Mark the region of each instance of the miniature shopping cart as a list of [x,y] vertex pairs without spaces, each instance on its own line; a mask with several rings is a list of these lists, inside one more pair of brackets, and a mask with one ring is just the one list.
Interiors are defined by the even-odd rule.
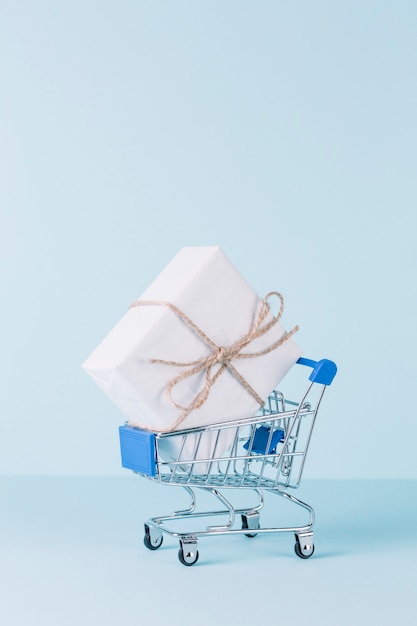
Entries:
[[[199,555],[197,547],[199,537],[240,534],[252,537],[264,533],[291,532],[295,534],[295,554],[304,559],[311,557],[314,551],[313,533],[314,511],[311,506],[286,492],[299,486],[316,417],[326,387],[331,384],[337,370],[335,363],[326,359],[317,362],[301,357],[297,363],[312,368],[307,388],[298,403],[287,399],[278,391],[274,391],[261,411],[253,417],[167,433],[149,432],[126,425],[120,427],[122,465],[151,480],[166,485],[183,487],[189,493],[190,505],[188,509],[174,512],[169,515],[151,518],[145,522],[144,545],[151,550],[157,550],[163,543],[163,533],[179,540],[180,548],[177,556],[182,564],[189,566],[197,562]],[[264,492],[271,492],[308,511],[309,520],[304,526],[262,527],[260,523],[260,512],[264,504]],[[256,497],[256,504],[247,508],[235,507],[223,493],[235,490],[252,490]],[[196,488],[212,494],[223,504],[221,510],[198,511],[195,492]],[[223,518],[222,523],[198,528],[188,526],[204,518]],[[177,527],[182,525],[181,532]]]

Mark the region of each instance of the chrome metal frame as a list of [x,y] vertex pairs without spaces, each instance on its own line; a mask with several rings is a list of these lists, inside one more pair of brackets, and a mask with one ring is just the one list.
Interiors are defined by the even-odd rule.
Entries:
[[[309,505],[288,493],[286,489],[297,489],[300,483],[318,410],[327,385],[311,382],[299,402],[288,400],[278,391],[274,391],[259,414],[243,419],[167,433],[155,433],[155,450],[156,472],[154,476],[144,476],[152,481],[167,485],[183,487],[190,497],[189,507],[169,514],[148,519],[145,524],[145,545],[152,550],[162,545],[163,533],[180,541],[179,560],[186,565],[193,565],[198,559],[198,538],[217,535],[242,534],[252,537],[259,534],[291,532],[295,534],[295,553],[302,558],[308,558],[314,553],[313,527],[315,520],[314,509]],[[264,505],[264,492],[272,493],[307,511],[308,519],[303,526],[265,527],[260,526],[260,513]],[[222,491],[247,489],[257,496],[256,505],[247,507],[235,507]],[[222,505],[221,509],[197,511],[196,489],[213,495]],[[224,517],[225,521],[217,525],[213,523],[187,531],[175,529],[182,521]],[[212,455],[203,457],[199,451],[207,433],[211,433],[214,443]],[[168,439],[174,444],[177,454],[175,460],[163,459],[163,442]],[[231,443],[227,452],[218,449],[220,437],[226,432]],[[260,450],[257,437],[260,426],[266,428],[267,436]],[[272,437],[277,430],[285,431],[281,441],[271,449]],[[184,454],[192,437],[194,454]]]

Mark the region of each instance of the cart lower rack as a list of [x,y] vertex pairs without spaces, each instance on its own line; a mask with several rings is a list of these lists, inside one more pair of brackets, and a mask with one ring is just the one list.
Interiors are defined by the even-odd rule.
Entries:
[[[318,410],[326,387],[331,384],[337,370],[335,363],[324,358],[318,362],[302,358],[297,363],[313,368],[306,391],[298,402],[286,399],[279,391],[274,391],[259,414],[249,418],[167,433],[150,432],[126,425],[120,427],[122,465],[148,479],[165,485],[182,486],[190,496],[190,508],[147,520],[145,524],[144,545],[151,550],[156,550],[162,545],[164,533],[179,540],[180,546],[178,556],[181,563],[188,566],[193,565],[199,558],[198,537],[231,534],[243,534],[250,538],[263,533],[293,532],[295,536],[295,553],[303,559],[311,557],[314,551],[313,531],[314,511],[312,507],[285,491],[299,486],[310,441]],[[279,496],[308,512],[308,520],[303,526],[261,527],[260,512],[264,504],[264,492],[269,492]],[[251,490],[256,496],[256,504],[246,508],[235,508],[224,493],[236,489]],[[221,510],[197,511],[195,488],[213,494],[222,505]],[[180,532],[172,527],[203,518],[214,518],[227,516],[224,523]]]

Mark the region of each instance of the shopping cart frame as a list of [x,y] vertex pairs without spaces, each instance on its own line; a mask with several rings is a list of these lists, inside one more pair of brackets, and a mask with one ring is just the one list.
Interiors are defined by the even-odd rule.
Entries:
[[[198,541],[199,537],[239,534],[254,537],[259,534],[292,532],[295,536],[295,553],[302,559],[310,558],[314,552],[313,526],[315,522],[314,508],[289,493],[286,489],[296,489],[300,485],[310,441],[317,415],[325,390],[332,382],[337,371],[335,363],[327,359],[315,361],[301,357],[297,363],[312,368],[307,388],[298,402],[286,399],[280,391],[274,391],[260,412],[252,417],[166,433],[145,431],[126,424],[120,427],[122,466],[149,480],[167,485],[183,487],[191,500],[188,508],[148,519],[144,525],[144,545],[152,551],[162,546],[164,533],[179,541],[178,561],[187,566],[195,564],[199,558]],[[307,511],[309,520],[302,526],[260,527],[260,512],[265,503],[264,492],[272,493]],[[257,496],[257,503],[249,507],[235,507],[223,491],[248,489]],[[196,489],[212,494],[223,505],[223,509],[197,511]],[[179,531],[173,527],[184,521],[190,522],[202,518],[215,518],[225,515],[227,519],[224,523]],[[173,459],[164,459],[163,448],[166,442],[175,442],[177,452]],[[231,443],[227,454],[217,452],[221,438],[226,436]],[[200,447],[207,447],[209,441],[212,453],[208,456],[199,454]]]

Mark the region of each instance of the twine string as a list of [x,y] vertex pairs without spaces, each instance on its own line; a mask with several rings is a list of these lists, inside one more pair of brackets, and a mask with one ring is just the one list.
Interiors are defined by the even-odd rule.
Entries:
[[[170,403],[183,412],[170,430],[175,428],[193,411],[199,408],[206,402],[212,387],[227,368],[230,372],[256,401],[260,406],[265,403],[256,391],[238,371],[230,361],[234,360],[255,358],[266,355],[276,349],[289,339],[300,328],[296,326],[266,348],[252,353],[240,352],[253,341],[268,333],[279,321],[283,313],[284,303],[282,295],[277,292],[270,292],[261,301],[259,309],[249,330],[243,337],[229,346],[219,346],[181,310],[170,302],[163,301],[139,300],[132,303],[129,308],[148,306],[164,307],[169,309],[193,332],[210,348],[210,353],[206,356],[193,361],[183,362],[158,359],[151,359],[151,363],[160,364],[188,369],[172,379],[168,384],[166,391]],[[183,381],[204,372],[205,383],[189,405],[182,405],[173,398],[173,389]],[[278,313],[271,321],[262,325],[270,310],[268,301],[274,296],[280,300],[280,308]]]

